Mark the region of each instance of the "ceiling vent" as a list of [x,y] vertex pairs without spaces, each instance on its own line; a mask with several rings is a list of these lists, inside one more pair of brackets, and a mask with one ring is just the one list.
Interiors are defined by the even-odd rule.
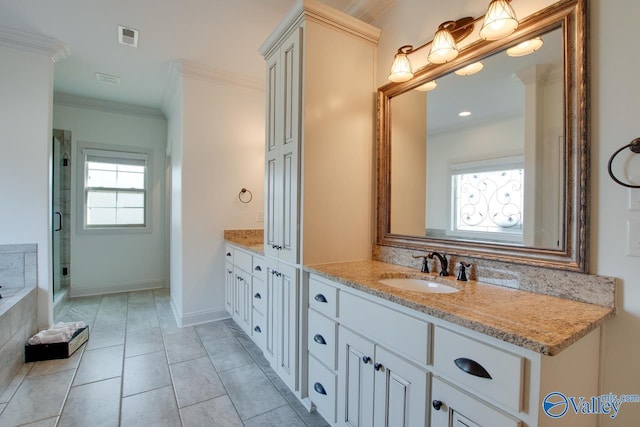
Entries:
[[138,30],[122,26],[118,26],[118,39],[121,44],[134,47],[138,47],[138,42],[139,32]]
[[108,84],[116,86],[120,86],[120,77],[101,73],[96,73],[96,77],[97,81],[104,84]]

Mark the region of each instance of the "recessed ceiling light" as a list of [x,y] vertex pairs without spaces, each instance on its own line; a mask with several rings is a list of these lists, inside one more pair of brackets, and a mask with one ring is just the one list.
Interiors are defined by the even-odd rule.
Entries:
[[484,66],[482,62],[475,62],[453,72],[457,75],[462,76],[469,76],[474,74],[482,70]]
[[120,85],[120,77],[101,73],[95,73],[97,81],[104,84],[108,84],[118,86]]
[[127,27],[122,26],[118,25],[118,39],[119,43],[129,46],[136,47],[138,46],[138,41],[139,31],[135,29]]
[[461,117],[466,117],[471,115],[472,113],[469,111],[463,111],[458,114]]

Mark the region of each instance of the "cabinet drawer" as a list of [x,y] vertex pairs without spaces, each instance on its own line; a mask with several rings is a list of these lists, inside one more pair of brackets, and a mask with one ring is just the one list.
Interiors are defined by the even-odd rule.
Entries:
[[252,296],[251,294],[253,308],[258,311],[262,314],[266,314],[267,294],[265,282],[261,280],[256,277],[253,277],[253,285]]
[[336,375],[321,364],[312,355],[309,359],[308,395],[310,399],[316,406],[318,411],[328,422],[332,424],[336,422]]
[[406,357],[422,365],[428,365],[429,353],[431,327],[430,323],[408,316],[393,309],[365,299],[347,292],[340,292],[340,301],[339,318],[341,323]]
[[436,326],[434,337],[434,368],[443,375],[458,383],[464,388],[491,401],[498,401],[513,410],[518,411],[522,410],[523,379],[524,359],[520,356],[505,351],[473,339]]
[[[485,427],[518,427],[522,425],[519,421],[489,405],[483,403],[455,387],[433,376],[432,386],[431,425],[436,426],[462,426]],[[435,406],[434,402],[440,402],[441,406]]]
[[309,278],[309,307],[332,318],[335,318],[337,314],[337,304],[338,292],[337,288],[311,277]]
[[246,272],[251,273],[252,269],[252,257],[249,253],[236,249],[233,252],[233,261],[234,265]]
[[253,276],[258,278],[263,281],[266,281],[267,268],[266,267],[265,259],[261,256],[253,255],[252,260],[252,268],[251,272]]
[[254,309],[253,312],[253,319],[252,323],[251,336],[254,342],[263,352],[266,347],[266,324],[265,317],[261,313]]
[[309,352],[328,367],[333,370],[337,369],[337,324],[332,320],[327,318],[313,310],[309,310],[308,323],[308,344]]

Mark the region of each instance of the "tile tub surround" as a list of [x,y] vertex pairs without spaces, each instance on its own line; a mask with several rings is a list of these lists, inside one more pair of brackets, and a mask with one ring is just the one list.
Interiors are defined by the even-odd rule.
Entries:
[[[456,275],[459,262],[464,261],[469,263],[473,266],[467,270],[467,277],[485,283],[506,287],[583,302],[615,308],[615,290],[616,286],[614,278],[510,263],[456,256],[448,256],[451,276]],[[413,255],[426,255],[425,251],[384,246],[374,245],[372,259],[379,261],[413,268],[420,269],[422,260],[413,258]],[[433,264],[436,260],[429,260],[430,271],[434,271],[437,267]]]
[[37,304],[37,244],[13,244],[0,246],[0,293],[6,298],[0,299],[0,395],[4,392],[23,362],[23,351],[26,340],[36,332]]
[[224,230],[224,240],[250,250],[259,254],[263,255],[264,253],[263,243],[264,239],[264,234],[262,229],[253,229],[249,230]]
[[[304,267],[308,271],[341,284],[426,314],[496,338],[521,347],[547,355],[555,355],[595,329],[614,314],[614,308],[591,304],[473,281],[461,282],[451,276],[444,278],[432,273],[428,274],[402,266],[375,261],[356,261],[341,263],[326,264]],[[462,289],[458,292],[449,294],[431,294],[399,289],[382,284],[378,280],[392,277],[407,277],[424,278]]]

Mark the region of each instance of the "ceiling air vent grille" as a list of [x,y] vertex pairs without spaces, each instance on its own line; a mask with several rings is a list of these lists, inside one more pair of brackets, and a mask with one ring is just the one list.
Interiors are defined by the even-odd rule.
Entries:
[[101,73],[96,73],[96,77],[97,81],[101,83],[113,85],[118,86],[120,85],[120,77]]
[[134,29],[122,26],[118,26],[118,37],[119,43],[130,46],[137,47],[138,45],[138,41],[139,31]]

